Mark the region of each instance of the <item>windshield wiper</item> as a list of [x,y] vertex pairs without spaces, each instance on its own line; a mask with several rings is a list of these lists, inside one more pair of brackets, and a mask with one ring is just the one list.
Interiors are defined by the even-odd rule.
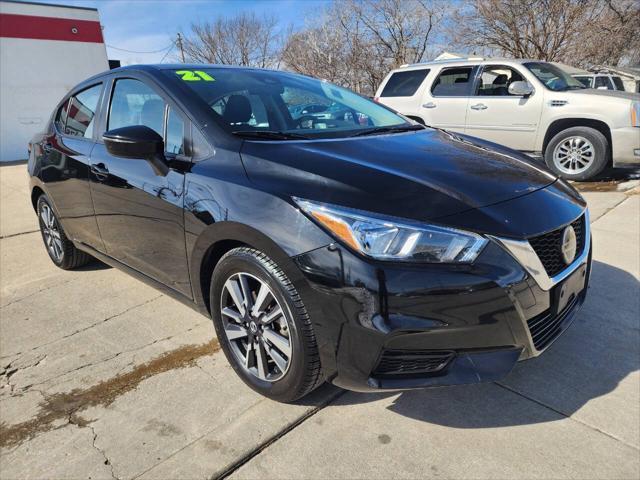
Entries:
[[425,129],[425,127],[421,125],[413,124],[406,125],[386,126],[368,129],[357,132],[349,136],[353,137],[371,135],[379,134],[384,133],[397,133],[410,131],[421,130]]
[[267,130],[242,130],[240,131],[233,131],[232,134],[246,138],[265,139],[283,140],[294,139],[309,139],[310,137],[301,134],[290,132],[277,131]]

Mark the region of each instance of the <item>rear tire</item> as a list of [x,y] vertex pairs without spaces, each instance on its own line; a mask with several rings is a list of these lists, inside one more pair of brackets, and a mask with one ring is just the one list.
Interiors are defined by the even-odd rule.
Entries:
[[55,265],[64,270],[70,270],[85,265],[91,261],[92,257],[86,253],[76,248],[74,244],[68,239],[56,214],[46,194],[41,194],[37,201],[37,210],[40,229],[44,244],[48,254]]
[[[255,391],[271,399],[282,402],[292,402],[306,395],[319,386],[322,380],[321,368],[317,344],[310,318],[303,303],[294,286],[277,264],[262,252],[248,247],[240,247],[227,252],[217,264],[212,275],[210,298],[212,317],[220,344],[229,362],[241,379]],[[264,289],[263,300],[259,293]],[[276,314],[278,307],[283,314]]]
[[549,143],[545,151],[545,164],[559,176],[568,180],[581,181],[590,180],[600,173],[609,164],[609,145],[606,137],[598,130],[588,127],[573,127],[562,131],[555,135]]

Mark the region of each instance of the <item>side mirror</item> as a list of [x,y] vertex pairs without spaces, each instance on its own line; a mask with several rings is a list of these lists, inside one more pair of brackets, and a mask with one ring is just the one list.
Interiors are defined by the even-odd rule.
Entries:
[[166,176],[169,170],[168,166],[164,157],[164,145],[163,138],[156,132],[147,126],[141,125],[134,125],[111,130],[104,133],[102,137],[108,152],[112,155],[117,157],[149,161],[156,174]]
[[508,88],[508,93],[512,95],[526,97],[531,95],[534,91],[532,86],[529,82],[525,81],[515,81],[510,84]]

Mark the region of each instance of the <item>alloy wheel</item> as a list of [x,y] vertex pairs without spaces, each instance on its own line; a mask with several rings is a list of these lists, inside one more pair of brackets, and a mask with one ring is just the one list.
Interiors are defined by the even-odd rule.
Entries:
[[588,169],[593,163],[595,155],[595,150],[593,144],[583,136],[571,136],[561,141],[555,148],[553,154],[553,161],[557,169],[564,173],[572,175],[581,173]]
[[62,260],[64,252],[62,240],[58,223],[50,206],[42,202],[40,210],[40,225],[47,249],[54,260],[59,264]]
[[292,353],[291,330],[287,316],[270,287],[263,281],[248,273],[240,272],[232,275],[227,279],[222,290],[220,303],[223,329],[234,355],[243,369],[261,380],[272,382],[277,381],[285,375],[291,363]]

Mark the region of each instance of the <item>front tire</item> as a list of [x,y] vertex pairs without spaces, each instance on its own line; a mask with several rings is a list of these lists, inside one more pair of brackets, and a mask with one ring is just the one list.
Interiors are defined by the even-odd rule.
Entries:
[[554,136],[547,146],[545,153],[545,164],[559,176],[568,180],[581,181],[590,180],[601,172],[609,162],[609,145],[605,136],[598,130],[588,127],[573,127],[562,131]]
[[262,252],[248,247],[234,248],[223,256],[216,266],[212,276],[210,295],[212,318],[220,344],[229,362],[241,379],[251,388],[261,394],[277,401],[286,402],[294,401],[308,394],[320,384],[322,379],[318,349],[312,325],[305,307],[294,286],[277,264]]
[[55,265],[62,269],[67,270],[77,268],[86,264],[91,261],[92,257],[86,253],[79,250],[75,246],[66,236],[61,224],[46,195],[42,194],[38,199],[37,204],[37,210],[41,234],[48,254]]

